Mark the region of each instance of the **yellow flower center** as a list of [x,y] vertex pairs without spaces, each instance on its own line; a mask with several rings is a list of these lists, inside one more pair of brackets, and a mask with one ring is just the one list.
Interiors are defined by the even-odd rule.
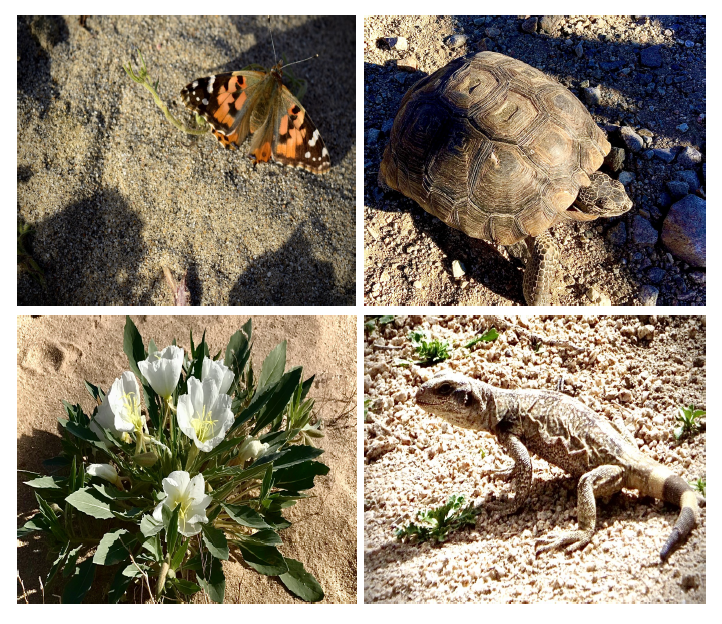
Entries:
[[134,426],[136,432],[141,432],[143,427],[143,419],[141,413],[140,402],[134,392],[131,392],[123,395],[123,404],[126,410],[126,412],[130,421]]
[[212,420],[212,413],[209,409],[206,413],[206,407],[204,404],[200,418],[193,419],[191,423],[195,431],[198,440],[203,443],[212,438],[214,433],[214,427],[217,421]]

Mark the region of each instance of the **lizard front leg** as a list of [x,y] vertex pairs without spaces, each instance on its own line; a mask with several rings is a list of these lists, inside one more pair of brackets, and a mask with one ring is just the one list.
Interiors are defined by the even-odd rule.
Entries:
[[569,553],[582,548],[590,542],[596,527],[596,506],[595,497],[600,496],[609,496],[621,489],[624,470],[620,466],[602,465],[584,474],[580,479],[578,486],[577,511],[578,519],[578,527],[577,531],[562,532],[549,535],[537,541],[536,555],[545,552],[558,549],[566,546],[565,552]]
[[504,515],[515,513],[527,499],[532,483],[532,463],[528,451],[518,437],[508,432],[497,432],[496,436],[498,441],[514,461],[511,468],[504,468],[495,472],[497,477],[510,478],[515,497],[510,505],[499,506],[495,505],[486,505],[485,507],[494,510],[503,511]]

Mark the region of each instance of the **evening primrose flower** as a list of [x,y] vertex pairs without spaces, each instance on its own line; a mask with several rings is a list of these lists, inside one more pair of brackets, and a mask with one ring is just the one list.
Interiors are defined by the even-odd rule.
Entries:
[[177,409],[177,420],[179,428],[192,439],[199,450],[207,452],[216,447],[223,439],[226,433],[233,423],[234,419],[231,409],[232,400],[230,396],[220,393],[217,384],[211,377],[202,382],[192,377],[188,380],[188,394],[179,397]]
[[176,387],[181,373],[184,360],[184,350],[176,346],[168,346],[162,351],[156,351],[149,354],[148,359],[138,362],[138,367],[144,378],[148,381],[155,392],[168,402]]
[[102,429],[108,429],[114,434],[129,442],[130,440],[127,432],[135,432],[137,436],[141,435],[145,426],[145,419],[141,413],[141,408],[139,387],[132,372],[127,371],[114,381],[109,393],[105,396],[89,426],[102,442],[105,438]]
[[208,522],[205,511],[211,502],[211,497],[205,494],[205,485],[203,475],[199,474],[191,479],[189,473],[184,471],[175,471],[162,481],[163,491],[160,496],[164,499],[155,507],[153,514],[154,519],[162,522],[162,507],[165,506],[171,511],[180,506],[178,518],[178,529],[181,534],[188,537],[198,534],[201,530],[201,524]]
[[242,464],[249,459],[255,460],[256,459],[265,453],[269,445],[265,443],[261,443],[257,438],[247,437],[242,443],[239,448],[239,453],[237,457],[238,461]]
[[205,379],[210,378],[214,380],[218,386],[220,394],[226,394],[232,384],[234,379],[234,375],[232,371],[220,361],[215,361],[205,356],[203,361],[201,375],[201,381],[205,381]]
[[107,464],[90,464],[86,470],[86,474],[104,479],[116,485],[121,489],[124,489],[121,481],[114,466]]

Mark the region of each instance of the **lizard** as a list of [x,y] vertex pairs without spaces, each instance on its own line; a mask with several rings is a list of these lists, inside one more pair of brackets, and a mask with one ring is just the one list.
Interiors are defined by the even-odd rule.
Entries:
[[583,548],[591,541],[596,527],[596,498],[609,496],[623,488],[636,489],[643,496],[647,495],[677,505],[681,510],[673,529],[660,553],[661,561],[665,560],[698,523],[698,510],[696,494],[690,485],[670,470],[642,453],[630,432],[597,415],[592,409],[568,395],[553,391],[525,389],[513,390],[501,389],[456,372],[442,371],[421,386],[416,395],[416,404],[427,412],[440,416],[453,425],[468,429],[491,432],[513,460],[511,467],[492,472],[511,479],[515,497],[505,513],[515,513],[528,498],[532,483],[532,466],[530,452],[561,468],[579,480],[577,491],[578,530],[553,533],[537,541],[536,555],[565,547],[567,553]]

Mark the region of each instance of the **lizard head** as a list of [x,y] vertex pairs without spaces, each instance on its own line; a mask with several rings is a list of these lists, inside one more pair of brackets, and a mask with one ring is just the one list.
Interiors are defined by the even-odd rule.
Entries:
[[454,425],[466,428],[479,429],[485,428],[480,417],[482,413],[479,394],[474,391],[473,380],[465,375],[449,371],[442,371],[421,386],[418,391],[416,397],[416,404],[427,412],[440,416]]

